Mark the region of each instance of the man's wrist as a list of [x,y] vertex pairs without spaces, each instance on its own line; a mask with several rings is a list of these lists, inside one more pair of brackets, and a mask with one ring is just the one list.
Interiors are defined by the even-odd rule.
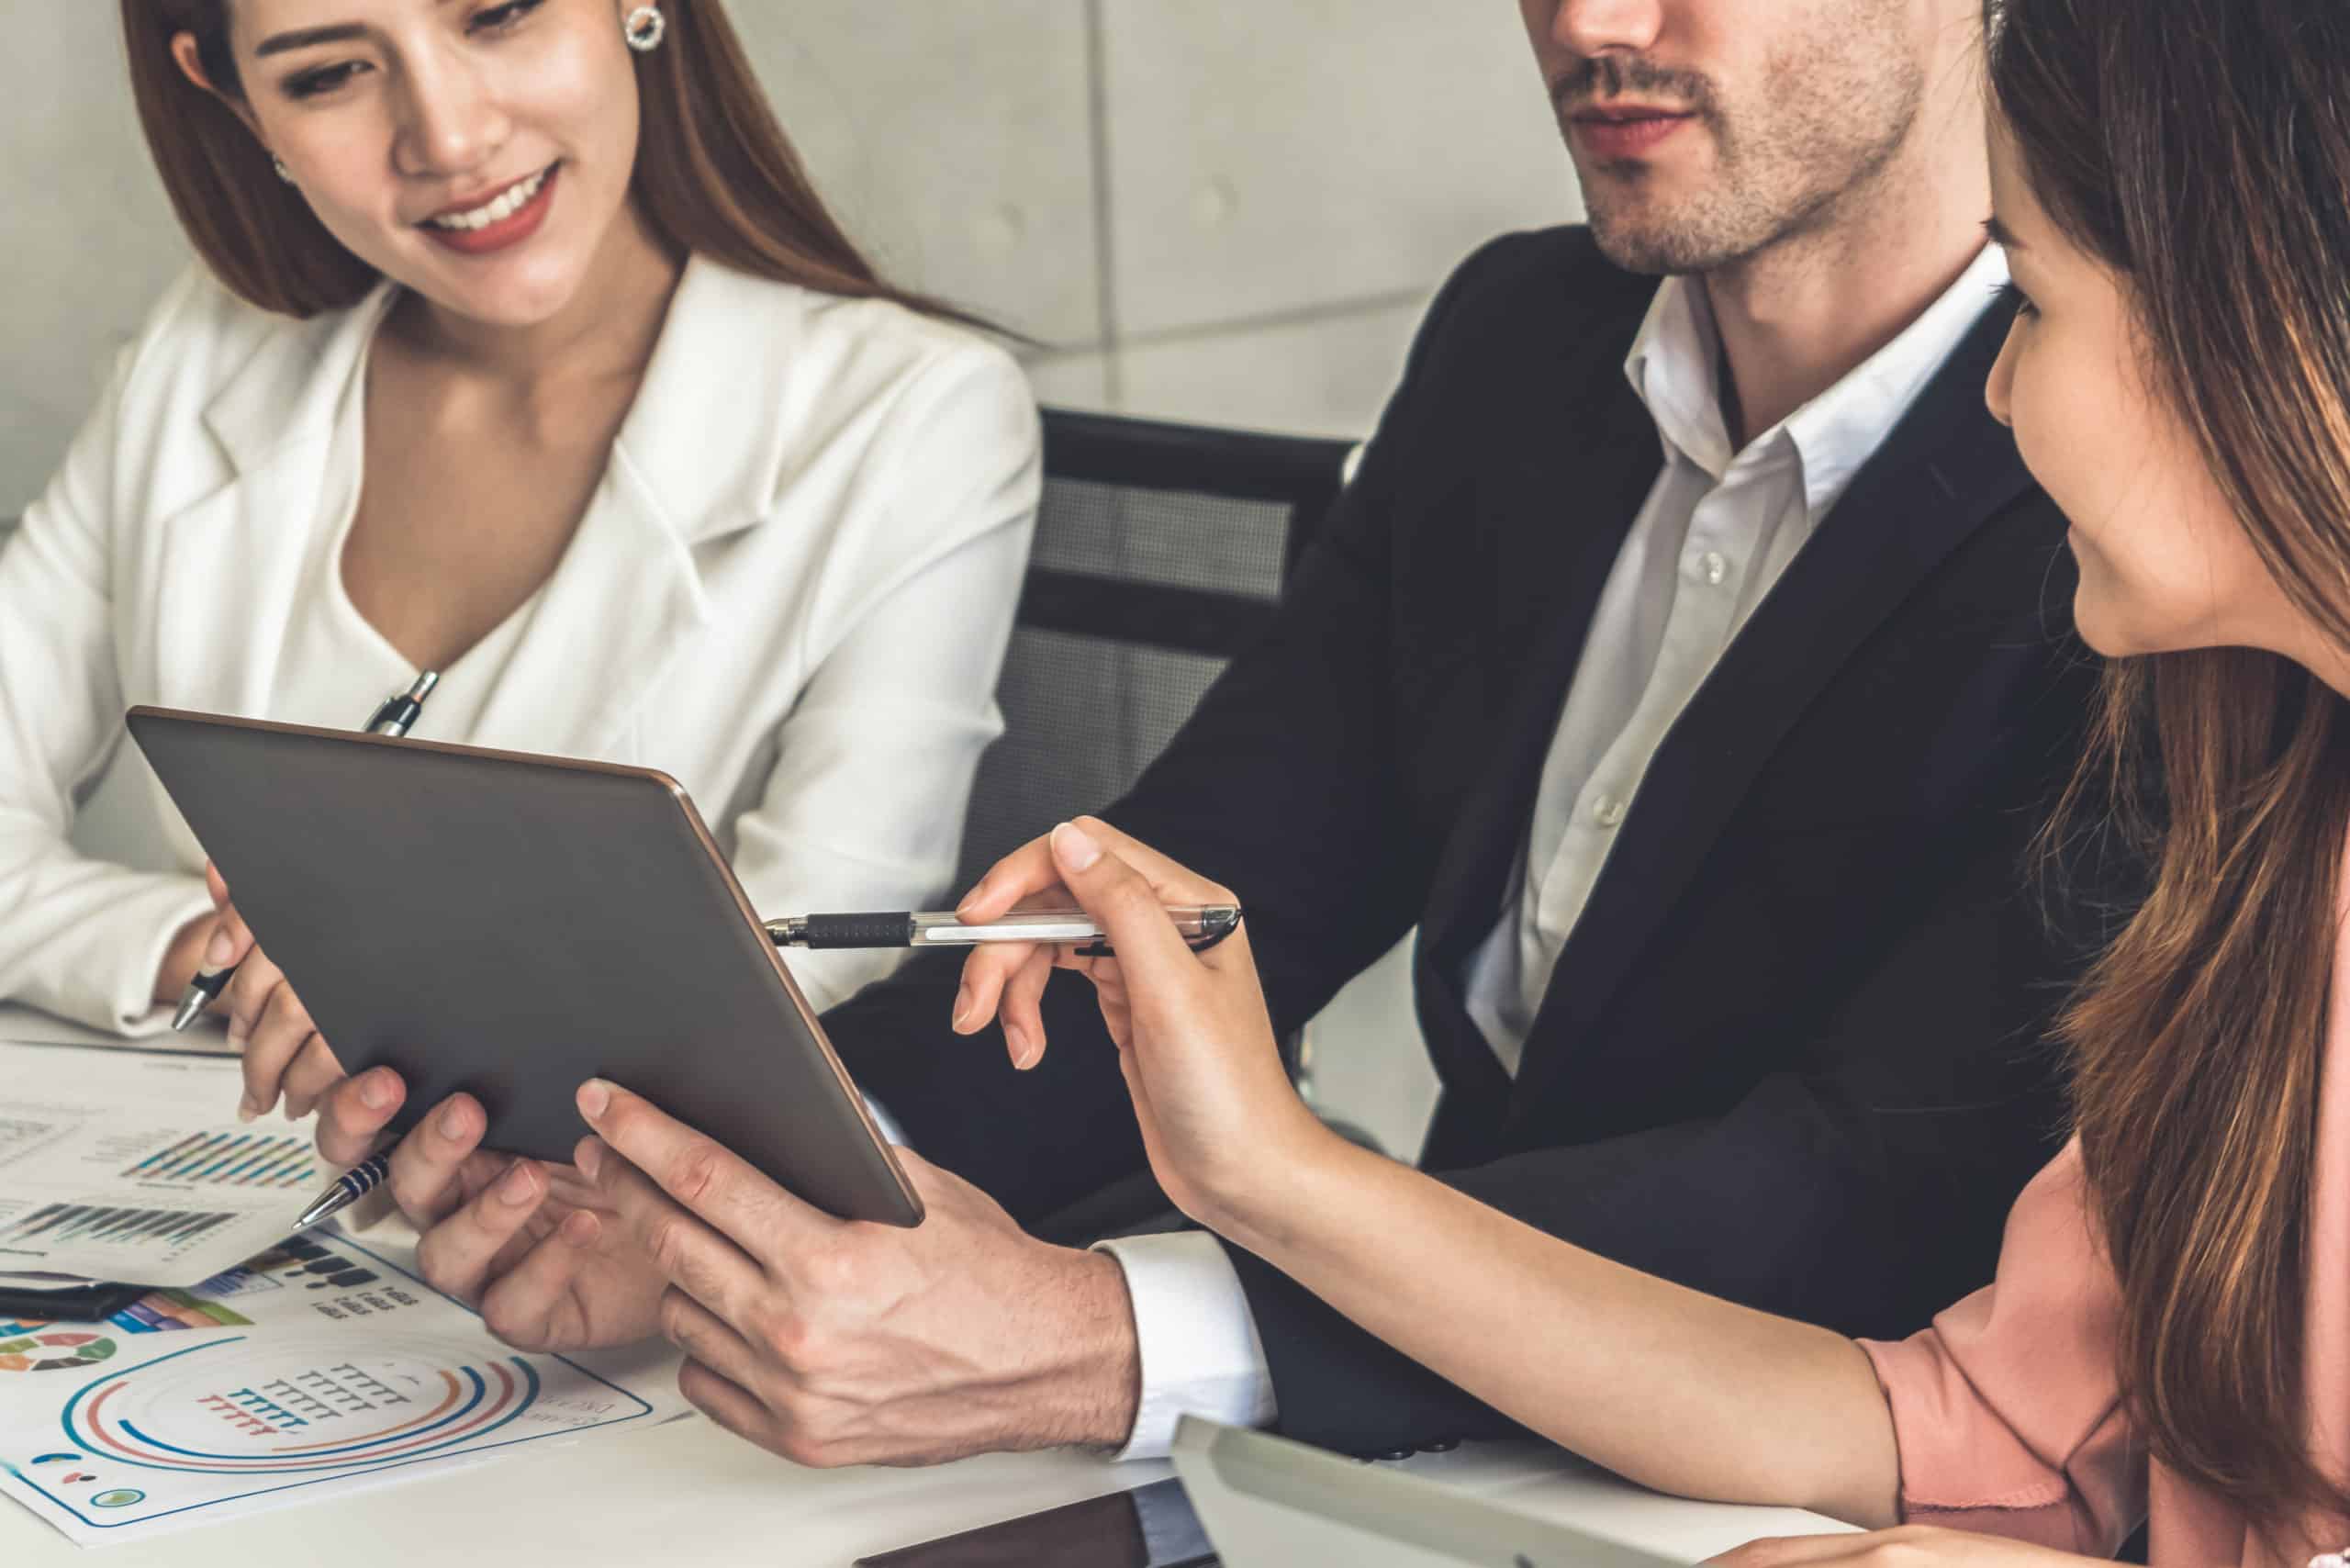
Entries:
[[1141,1394],[1140,1354],[1134,1313],[1123,1270],[1114,1258],[1097,1252],[1055,1249],[1069,1271],[1072,1358],[1065,1369],[1069,1395],[1070,1442],[1110,1450],[1122,1449],[1134,1427]]

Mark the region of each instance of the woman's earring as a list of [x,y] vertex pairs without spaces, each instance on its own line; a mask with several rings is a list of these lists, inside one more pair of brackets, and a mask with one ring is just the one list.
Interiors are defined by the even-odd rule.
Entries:
[[282,181],[288,185],[296,184],[295,178],[287,167],[281,159],[273,154],[271,161],[275,173]]
[[631,49],[640,53],[648,53],[658,48],[666,36],[666,19],[662,11],[651,4],[637,7],[630,13],[624,23],[624,35]]

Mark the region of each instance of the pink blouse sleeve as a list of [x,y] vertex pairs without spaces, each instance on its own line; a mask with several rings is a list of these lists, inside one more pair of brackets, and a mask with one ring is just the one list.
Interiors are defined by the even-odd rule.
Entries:
[[2076,1143],[2066,1148],[2022,1193],[2009,1214],[1995,1282],[1941,1313],[1931,1327],[1899,1343],[1863,1342],[1891,1408],[1899,1450],[1902,1509],[1906,1520],[2006,1535],[2068,1551],[2109,1557],[2144,1514],[2147,1465],[2119,1398],[2114,1340],[2119,1298],[2110,1268],[2095,1239]]

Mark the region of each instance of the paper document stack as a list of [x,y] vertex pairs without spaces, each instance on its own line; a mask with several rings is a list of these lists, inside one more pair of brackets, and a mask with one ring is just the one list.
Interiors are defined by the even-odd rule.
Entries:
[[573,1357],[520,1353],[492,1338],[473,1310],[422,1282],[397,1249],[366,1246],[325,1229],[288,1238],[290,1225],[332,1173],[317,1168],[308,1140],[281,1123],[243,1126],[212,1114],[238,1097],[235,1062],[123,1049],[0,1044],[0,1284],[55,1285],[67,1274],[163,1285],[99,1323],[0,1316],[0,1489],[83,1545],[148,1538],[289,1504],[317,1501],[599,1431],[646,1427],[688,1413],[674,1387],[666,1347]]
[[58,1046],[0,1044],[0,1274],[57,1275],[163,1285],[189,1285],[214,1276],[287,1236],[305,1206],[336,1172],[319,1168],[308,1137],[284,1123],[241,1125],[234,1116],[238,1081],[233,1064],[209,1058]]

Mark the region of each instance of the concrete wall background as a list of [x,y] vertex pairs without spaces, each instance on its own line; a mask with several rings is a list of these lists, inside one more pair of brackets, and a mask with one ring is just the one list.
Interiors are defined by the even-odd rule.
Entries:
[[[1372,426],[1428,295],[1460,257],[1493,233],[1567,220],[1579,211],[1573,182],[1513,6],[1457,0],[732,0],[732,13],[787,124],[843,219],[900,279],[977,308],[1045,345],[1026,357],[1040,397],[1048,402],[1212,422],[1360,437]],[[0,0],[13,61],[0,105],[9,281],[0,304],[0,519],[36,496],[97,391],[106,364],[188,254],[149,162],[128,95],[116,6],[102,0]],[[1398,1145],[1415,1144],[1430,1080],[1411,1038],[1402,971],[1393,962],[1357,987],[1317,1025],[1325,1094]]]

